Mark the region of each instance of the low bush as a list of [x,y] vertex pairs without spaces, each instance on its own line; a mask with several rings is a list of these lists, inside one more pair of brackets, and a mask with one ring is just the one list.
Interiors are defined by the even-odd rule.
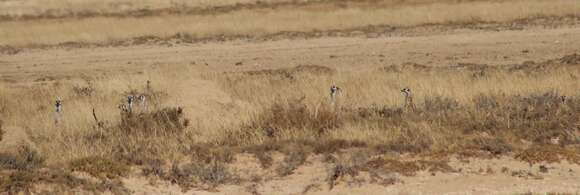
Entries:
[[70,167],[72,171],[76,171],[85,172],[93,176],[98,178],[102,178],[115,179],[128,174],[130,170],[129,166],[107,158],[96,156],[92,156],[70,161]]

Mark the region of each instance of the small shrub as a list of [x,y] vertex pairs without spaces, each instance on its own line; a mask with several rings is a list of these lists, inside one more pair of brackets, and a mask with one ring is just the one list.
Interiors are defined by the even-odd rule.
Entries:
[[473,147],[480,150],[486,151],[492,154],[493,155],[502,155],[512,151],[513,147],[500,138],[477,138],[472,141],[472,147]]
[[401,134],[396,136],[394,140],[389,143],[379,145],[375,146],[379,153],[397,152],[400,153],[418,153],[430,150],[430,149],[434,142],[433,139],[424,132],[405,128],[401,130]]
[[338,139],[322,139],[324,140],[319,140],[315,142],[310,142],[310,144],[313,148],[313,152],[317,154],[331,154],[343,149],[354,148],[361,148],[369,146],[364,142],[355,140],[353,141]]
[[74,86],[72,89],[73,93],[77,96],[92,96],[94,94],[95,90],[91,85],[87,86]]
[[226,163],[232,162],[234,159],[234,154],[229,148],[225,147],[214,146],[208,145],[195,145],[193,146],[192,146],[189,152],[187,152],[192,154],[192,161],[200,162],[205,163],[209,163],[213,161],[216,161]]
[[473,99],[474,104],[477,109],[485,109],[485,110],[498,108],[499,106],[498,97],[480,94]]
[[328,130],[335,129],[342,126],[343,122],[339,117],[338,113],[333,111],[328,107],[323,107],[315,113],[305,104],[303,103],[303,99],[291,101],[288,104],[276,103],[267,110],[262,113],[254,122],[252,126],[255,129],[264,129],[268,137],[277,137],[278,132],[286,130],[308,130],[313,131],[315,135],[320,135]]
[[21,146],[18,150],[16,154],[4,153],[0,153],[0,168],[5,169],[29,170],[40,168],[44,164],[45,158],[39,154],[36,150],[34,150],[27,146]]
[[106,158],[95,156],[90,156],[92,157],[87,157],[75,160],[69,163],[72,171],[78,171],[85,172],[93,176],[98,178],[102,178],[115,179],[128,174],[130,170],[129,166]]
[[555,163],[559,162],[564,159],[571,163],[580,164],[580,155],[577,150],[551,145],[536,145],[525,150],[517,154],[516,154],[515,158],[528,163],[532,166],[534,164],[542,162]]
[[280,176],[286,176],[292,174],[295,169],[296,169],[305,162],[307,157],[307,153],[305,151],[301,150],[297,150],[295,151],[290,151],[286,156],[283,163],[276,170]]
[[388,159],[377,158],[372,160],[367,163],[364,170],[370,171],[368,170],[380,171],[389,173],[393,173],[392,172],[401,174],[405,176],[412,176],[416,175],[416,172],[426,170],[430,172],[455,172],[455,170],[444,161],[431,161],[427,160],[407,161],[403,161]]
[[367,169],[388,171],[389,172],[394,172],[399,173],[406,176],[413,176],[417,173],[416,172],[421,170],[421,168],[417,163],[413,162],[403,162],[396,160],[378,158],[372,160],[367,163],[366,168]]
[[24,171],[17,171],[13,173],[12,173],[7,177],[6,178],[0,177],[0,188],[2,192],[6,192],[9,194],[16,194],[20,192],[30,193],[30,190],[36,182],[37,183],[40,179],[36,172]]
[[128,135],[132,135],[137,134],[149,136],[174,135],[183,133],[183,131],[188,125],[189,121],[183,118],[183,109],[179,107],[175,108],[165,108],[151,112],[143,113],[138,113],[124,112],[121,116],[121,123],[119,124],[119,128]]
[[213,161],[208,163],[195,162],[187,164],[180,166],[176,164],[173,164],[170,172],[165,178],[166,180],[170,180],[171,182],[179,185],[183,190],[187,190],[193,187],[203,184],[209,185],[209,188],[214,188],[219,185],[234,181],[237,178],[232,174],[231,174],[225,164],[217,161]]
[[77,178],[67,171],[60,169],[54,169],[52,170],[20,170],[9,173],[9,175],[5,176],[0,175],[0,193],[17,194],[23,193],[27,194],[31,193],[30,190],[38,183],[52,184],[65,187],[69,189],[80,187],[82,187],[90,191],[93,185],[87,180]]
[[432,112],[444,112],[454,110],[459,108],[460,107],[459,103],[455,100],[448,97],[444,97],[438,96],[433,97],[427,96],[424,101],[424,107],[425,111]]
[[144,168],[142,170],[143,175],[146,176],[154,175],[159,177],[163,177],[165,174],[165,173],[162,166],[163,166],[163,162],[160,160],[149,160],[144,164]]
[[351,153],[345,157],[344,156],[337,159],[336,163],[334,165],[329,171],[327,179],[330,189],[334,188],[337,183],[337,181],[346,176],[355,177],[358,175],[361,170],[365,170],[364,168],[369,159],[368,153],[356,150]]
[[95,184],[91,184],[92,190],[90,191],[105,192],[110,192],[111,194],[118,195],[128,195],[133,193],[130,190],[126,188],[120,180],[101,180],[101,181]]
[[272,166],[273,160],[271,156],[271,151],[277,151],[281,149],[281,143],[271,141],[259,145],[255,145],[246,147],[242,149],[243,152],[247,152],[253,154],[257,158],[260,163],[262,168],[268,168]]
[[333,189],[339,179],[343,177],[348,176],[354,177],[358,175],[359,171],[358,167],[344,164],[336,164],[335,166],[331,168],[327,180],[330,189]]

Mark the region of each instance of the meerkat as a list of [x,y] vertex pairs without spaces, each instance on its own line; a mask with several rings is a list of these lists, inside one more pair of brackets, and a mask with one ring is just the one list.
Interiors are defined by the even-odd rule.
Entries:
[[341,88],[336,86],[337,85],[332,85],[330,88],[330,97],[331,105],[333,105],[334,107],[336,100],[336,96],[337,96],[340,91],[341,93]]
[[561,103],[566,103],[567,99],[567,96],[560,96],[560,99]]
[[56,102],[55,100],[55,112],[59,114],[62,112],[62,100],[61,102],[60,98],[57,98]]
[[128,95],[127,98],[127,104],[123,104],[119,106],[121,110],[125,112],[130,112],[128,113],[132,112],[132,109],[134,100],[134,96],[132,95]]
[[55,124],[58,124],[60,122],[63,108],[62,109],[63,105],[62,107],[62,100],[61,102],[60,98],[57,98],[56,102],[55,100]]
[[142,94],[138,96],[138,98],[139,102],[142,107],[145,107],[146,103],[146,95],[144,94]]
[[335,99],[337,94],[341,91],[341,88],[337,87],[336,85],[332,85],[330,89],[330,96],[333,101]]
[[404,110],[407,111],[415,111],[416,108],[414,103],[413,101],[413,97],[410,89],[409,88],[405,88],[401,90],[401,91],[405,98],[404,106]]

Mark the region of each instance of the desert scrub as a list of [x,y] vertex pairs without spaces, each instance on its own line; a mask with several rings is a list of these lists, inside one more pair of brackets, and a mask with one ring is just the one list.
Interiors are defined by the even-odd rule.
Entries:
[[237,176],[230,172],[230,171],[224,163],[217,161],[212,161],[210,162],[194,162],[181,165],[174,163],[171,169],[163,178],[172,182],[173,183],[178,185],[185,191],[194,187],[198,187],[208,189],[213,189],[220,185],[237,181]]
[[532,166],[533,164],[540,163],[557,163],[562,160],[566,160],[570,163],[580,164],[580,157],[579,153],[580,151],[576,148],[565,148],[560,146],[550,145],[536,145],[531,147],[516,154],[515,158],[522,161],[527,162]]
[[95,177],[99,178],[103,178],[114,179],[124,176],[128,174],[130,170],[129,166],[107,158],[96,156],[92,156],[70,161],[70,167],[72,171],[76,171],[85,172]]
[[182,133],[185,128],[189,124],[188,120],[183,118],[183,109],[179,107],[167,107],[169,108],[164,108],[150,112],[135,113],[131,112],[123,112],[121,116],[121,121],[118,128],[124,132],[129,135],[135,135],[135,134],[151,136],[160,136],[176,134]]
[[32,170],[40,168],[43,166],[46,158],[38,153],[39,152],[28,146],[20,146],[15,154],[11,153],[0,153],[0,169],[4,169],[27,170]]

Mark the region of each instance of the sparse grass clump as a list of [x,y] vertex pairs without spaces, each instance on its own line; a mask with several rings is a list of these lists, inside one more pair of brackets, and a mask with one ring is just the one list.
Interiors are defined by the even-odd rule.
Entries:
[[268,110],[264,111],[256,121],[254,125],[255,128],[262,129],[267,137],[279,137],[290,132],[288,131],[298,131],[302,130],[309,131],[314,135],[320,135],[326,132],[326,131],[338,128],[342,125],[342,121],[338,112],[333,112],[327,107],[323,107],[315,112],[304,103],[302,98],[301,100],[292,100],[287,103],[278,103],[271,106]]
[[175,108],[165,108],[151,112],[136,113],[130,112],[124,112],[121,116],[121,122],[118,128],[123,131],[128,135],[136,135],[136,134],[148,136],[158,136],[171,135],[183,133],[183,130],[189,125],[189,121],[183,118],[183,109],[179,107]]
[[187,190],[193,187],[199,187],[207,189],[212,189],[220,185],[236,181],[236,176],[230,172],[226,165],[222,162],[216,161],[212,161],[207,163],[203,162],[194,162],[181,165],[173,164],[171,169],[165,176],[164,174],[164,179],[172,182],[179,185],[183,190]]
[[305,163],[308,156],[309,155],[308,146],[290,145],[295,147],[287,147],[284,151],[286,155],[281,165],[276,169],[277,173],[281,176],[286,176],[294,173],[294,172],[297,168]]
[[98,178],[102,178],[115,179],[128,174],[130,170],[129,166],[110,159],[105,158],[96,156],[89,157],[78,159],[70,162],[70,166],[71,170],[76,171],[85,172],[93,176]]
[[580,164],[580,155],[578,149],[572,148],[565,148],[560,146],[550,145],[536,145],[520,152],[521,153],[516,154],[515,158],[525,162],[527,162],[531,165],[538,163],[557,163],[561,161],[561,160],[565,160],[572,163]]
[[15,154],[9,153],[0,153],[0,169],[28,170],[32,170],[37,169],[43,166],[46,158],[38,153],[39,152],[33,149],[28,146],[20,146]]
[[63,186],[69,189],[73,189],[75,188],[82,187],[87,190],[91,190],[96,185],[89,182],[85,180],[77,178],[67,171],[58,169],[44,171],[36,170],[18,171],[12,172],[7,175],[0,175],[0,192],[11,194],[26,193],[30,193],[34,189],[34,185],[41,183],[54,185],[59,186]]

